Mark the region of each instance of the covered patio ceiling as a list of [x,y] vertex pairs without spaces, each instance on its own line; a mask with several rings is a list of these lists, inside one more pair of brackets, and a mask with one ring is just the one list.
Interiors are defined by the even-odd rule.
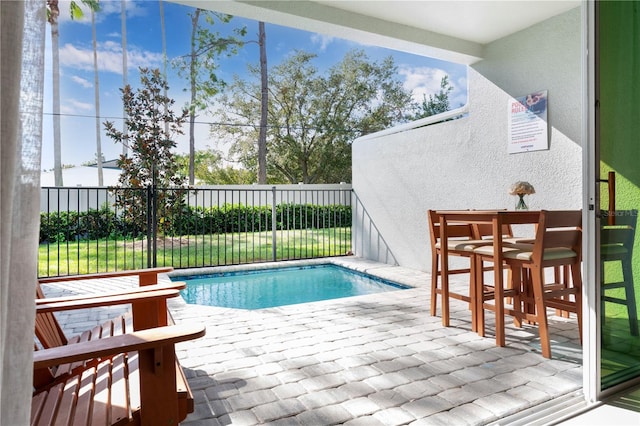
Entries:
[[372,1],[368,0],[336,1],[301,0],[271,1],[219,0],[170,0],[178,3],[280,25],[352,40],[365,44],[380,46],[411,53],[469,65],[482,59],[484,45],[579,6],[580,0],[551,1],[545,0],[460,1],[456,0],[442,1]]

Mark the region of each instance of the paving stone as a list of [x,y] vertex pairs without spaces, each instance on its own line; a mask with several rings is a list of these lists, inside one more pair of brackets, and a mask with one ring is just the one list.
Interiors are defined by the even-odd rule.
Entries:
[[444,390],[463,386],[467,382],[450,374],[446,375],[438,375],[428,379],[428,382]]
[[293,398],[297,397],[306,393],[306,389],[301,385],[297,383],[289,383],[274,387],[271,389],[276,395],[280,399],[284,399]]
[[505,392],[501,393],[496,393],[482,397],[474,401],[474,404],[483,408],[491,412],[498,417],[504,417],[518,411],[518,407],[523,407],[526,403],[526,401]]
[[491,378],[495,376],[495,372],[490,369],[481,367],[468,367],[466,368],[452,372],[450,376],[456,377],[467,383],[469,383],[481,380],[485,380]]
[[378,425],[383,426],[387,426],[388,425],[371,416],[363,416],[350,420],[343,425],[347,426],[376,426]]
[[244,381],[257,377],[257,372],[252,369],[239,369],[237,370],[226,371],[218,373],[213,376],[216,382],[221,383]]
[[421,364],[415,367],[406,368],[397,372],[407,378],[411,381],[417,381],[433,377],[434,373],[429,367],[423,364]]
[[508,394],[521,399],[525,400],[529,406],[534,404],[538,404],[548,400],[550,398],[548,393],[539,390],[527,385],[524,385],[508,390],[507,393]]
[[265,389],[271,389],[281,385],[281,383],[277,376],[273,375],[267,376],[258,376],[246,381],[246,382],[242,387],[242,392],[248,392]]
[[280,362],[281,367],[286,370],[295,369],[301,369],[313,365],[319,364],[321,362],[317,358],[313,357],[304,356],[302,357],[298,357],[291,359],[287,359]]
[[392,407],[379,411],[372,415],[372,417],[379,420],[383,424],[389,426],[395,426],[407,424],[415,420],[415,417],[408,412],[398,407]]
[[371,377],[373,377],[383,374],[378,370],[369,366],[361,366],[359,367],[351,368],[347,370],[342,370],[341,373],[345,378],[346,381],[361,381]]
[[286,399],[282,400],[278,400],[271,403],[265,404],[255,407],[252,411],[261,422],[269,422],[284,418],[292,417],[302,412],[306,409],[302,403],[296,399]]
[[307,425],[320,425],[341,424],[353,419],[349,412],[339,405],[330,405],[332,406],[318,408],[313,410],[306,411],[295,417],[301,423]]
[[227,398],[227,400],[234,410],[250,409],[259,405],[274,401],[278,399],[272,390],[260,390],[258,391],[243,393]]
[[223,415],[218,418],[219,423],[223,425],[231,425],[229,424],[248,426],[257,425],[260,423],[256,416],[251,411],[247,410],[243,410],[241,411],[237,411]]
[[[205,394],[208,399],[222,399],[239,394],[239,390],[234,383],[223,383],[218,385],[210,386],[204,389]],[[191,385],[191,381],[189,381],[190,387],[194,389]]]
[[209,400],[208,405],[209,410],[212,411],[214,416],[218,417],[233,412],[231,405],[227,399],[222,400],[220,399],[216,399],[212,400]]
[[378,390],[390,389],[407,383],[411,380],[398,373],[388,373],[382,375],[369,378],[364,381],[366,383]]
[[575,381],[568,378],[557,375],[555,376],[546,377],[543,379],[537,378],[530,381],[528,386],[545,391],[552,396],[559,396],[580,388],[582,384],[578,385]]
[[307,378],[307,376],[303,374],[300,370],[292,369],[290,370],[286,370],[280,373],[276,373],[275,375],[282,384],[293,383]]
[[189,419],[191,420],[210,419],[216,417],[216,414],[212,410],[209,404],[205,401],[206,402],[198,403],[194,404],[194,412],[189,414]]
[[298,425],[302,426],[306,426],[299,422],[299,420],[295,417],[288,417],[286,418],[280,419],[270,422],[269,423],[270,426],[298,426]]
[[335,388],[340,386],[346,383],[346,380],[342,374],[338,373],[334,373],[332,374],[327,374],[320,376],[304,379],[299,382],[306,389],[310,392],[317,391],[330,388]]
[[422,364],[422,361],[416,358],[409,356],[405,356],[397,358],[388,361],[384,361],[372,364],[372,368],[373,367],[385,373],[394,372],[417,366]]
[[345,390],[340,388],[338,389],[332,389],[308,393],[298,396],[297,399],[305,406],[310,409],[313,409],[326,406],[339,404],[354,397]]
[[316,364],[306,367],[301,368],[301,372],[308,377],[315,377],[333,373],[335,373],[342,370],[342,367],[338,364],[334,362],[324,362],[322,363]]
[[350,398],[354,398],[371,394],[376,392],[376,389],[369,385],[363,382],[350,382],[340,387],[337,389],[343,391],[348,394]]
[[448,410],[454,407],[452,404],[439,396],[431,396],[406,403],[399,407],[408,412],[416,418],[423,418],[439,412]]
[[509,372],[511,373],[500,374],[494,377],[493,380],[503,383],[506,387],[513,388],[526,384],[528,381],[526,378],[514,372]]
[[269,362],[271,363],[262,364],[255,366],[254,369],[259,376],[269,375],[284,371],[283,367],[277,362]]
[[[469,424],[474,424],[485,423],[498,419],[493,412],[474,402],[474,403],[465,404],[452,408],[449,412],[465,422]],[[483,421],[479,421],[480,418]]]
[[420,380],[418,381],[413,381],[410,383],[394,388],[394,392],[395,391],[402,395],[410,400],[419,399],[428,396],[440,393],[443,389],[438,386],[436,386],[428,380]]
[[470,425],[473,424],[458,416],[454,414],[450,411],[445,411],[443,412],[437,413],[425,419],[429,425],[438,426],[449,426],[453,425],[460,426]]
[[557,369],[546,367],[543,363],[538,365],[532,366],[524,368],[521,368],[516,371],[516,374],[520,375],[525,378],[531,380],[545,376],[549,376],[553,375],[557,373]]
[[367,395],[367,399],[368,398],[374,402],[380,407],[385,409],[399,406],[411,401],[412,399],[401,393],[394,390],[381,390]]
[[367,415],[370,415],[380,410],[381,407],[372,400],[366,397],[362,397],[354,399],[350,399],[339,404],[343,407],[355,418]]

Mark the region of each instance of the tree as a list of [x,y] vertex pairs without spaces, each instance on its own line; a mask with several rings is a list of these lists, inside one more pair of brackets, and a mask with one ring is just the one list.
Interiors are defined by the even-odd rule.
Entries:
[[95,104],[96,126],[96,154],[98,174],[98,186],[103,186],[103,158],[101,144],[100,108],[99,83],[99,74],[97,56],[97,40],[96,31],[95,12],[99,11],[99,9],[91,8],[92,38],[94,73],[94,90]]
[[[237,53],[238,47],[244,45],[241,39],[246,33],[245,27],[232,29],[232,36],[224,37],[218,32],[213,32],[212,28],[216,21],[222,24],[228,24],[233,17],[229,15],[211,12],[197,8],[191,16],[192,22],[191,45],[190,53],[174,60],[173,64],[178,70],[180,76],[188,78],[191,97],[189,107],[189,183],[193,185],[195,177],[194,169],[195,137],[195,120],[197,110],[205,110],[210,99],[220,91],[225,85],[224,81],[218,79],[215,73],[219,66],[218,58],[224,54],[230,56]],[[205,18],[206,26],[200,24],[200,16]]]
[[[249,184],[253,183],[255,178],[252,172],[246,169],[238,168],[223,164],[223,153],[209,148],[208,149],[195,151],[195,177],[201,184],[218,185],[234,185]],[[176,155],[175,160],[180,166],[181,173],[185,176],[189,173],[189,155]]]
[[[351,143],[359,136],[381,130],[407,120],[405,110],[410,103],[410,96],[397,78],[397,69],[391,57],[379,62],[371,62],[363,51],[349,51],[341,61],[332,67],[322,76],[313,65],[314,54],[298,51],[282,63],[271,69],[269,77],[269,114],[267,168],[270,182],[332,183],[351,180]],[[255,170],[257,162],[257,135],[261,97],[259,84],[236,79],[221,99],[222,108],[218,110],[219,122],[235,124],[231,126],[217,126],[212,130],[222,137],[234,140],[230,153],[235,156],[250,170]],[[260,74],[259,68],[250,65],[249,72],[256,77]]]
[[[127,44],[126,19],[126,0],[121,0],[121,32],[122,54],[123,78],[123,87],[128,86],[128,67]],[[123,114],[124,118],[123,123],[123,128],[122,132],[126,134],[128,129],[126,124],[127,120],[126,110],[123,110]],[[127,157],[128,149],[127,145],[123,145],[122,150],[122,154]]]
[[[52,52],[52,86],[53,94],[52,98],[53,126],[54,162],[54,178],[56,186],[63,186],[61,146],[60,123],[60,76],[59,53],[59,26],[58,19],[60,11],[59,9],[58,0],[47,0],[47,21],[49,22],[51,30]],[[72,19],[77,19],[82,18],[83,14],[82,10],[75,1],[71,1],[70,6],[70,14]],[[83,0],[82,2],[88,5],[92,10],[97,7],[97,0]]]
[[440,90],[437,94],[429,95],[428,101],[426,95],[423,95],[423,101],[418,107],[418,112],[414,115],[414,120],[446,112],[450,110],[449,95],[453,90],[453,87],[450,85],[447,74],[441,79]]
[[[163,61],[163,78],[167,81],[167,50],[166,39],[165,18],[163,0],[159,0],[159,9],[161,28],[162,49]],[[165,130],[168,134],[169,129],[168,126],[168,122],[165,125]],[[167,91],[165,89],[164,96],[168,97]],[[165,103],[165,114],[167,111],[168,107]]]
[[260,60],[261,88],[260,123],[258,142],[258,184],[267,184],[267,137],[268,115],[268,76],[266,46],[266,35],[264,22],[259,21],[259,38]]
[[[158,69],[152,70],[141,68],[140,73],[141,88],[134,91],[128,84],[121,90],[126,119],[127,133],[117,130],[112,122],[104,122],[106,134],[117,143],[121,143],[131,149],[129,155],[122,154],[117,164],[122,170],[118,183],[125,188],[143,188],[151,185],[165,188],[185,186],[185,179],[180,174],[178,165],[171,150],[175,148],[176,144],[172,137],[176,134],[182,134],[181,126],[186,120],[189,111],[185,109],[177,116],[170,108],[164,112],[165,103],[170,106],[174,104],[174,100],[166,98],[163,93],[168,86]],[[145,229],[145,219],[139,215],[140,205],[144,205],[144,199],[140,191],[121,191],[116,198],[116,205],[122,208],[127,218]],[[173,192],[173,199],[163,191],[158,200],[158,205],[164,207],[172,205],[181,201],[181,193]],[[169,134],[164,129],[164,123],[169,123]]]

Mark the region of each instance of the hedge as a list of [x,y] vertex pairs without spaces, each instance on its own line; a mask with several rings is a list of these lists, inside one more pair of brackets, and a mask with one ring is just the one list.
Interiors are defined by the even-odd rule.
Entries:
[[[159,211],[157,220],[159,233],[170,236],[214,234],[241,232],[259,232],[272,230],[272,206],[247,206],[239,204],[226,204],[219,207],[204,208],[181,205]],[[106,207],[97,210],[41,213],[40,234],[40,243],[49,243],[76,240],[130,237],[144,236],[144,229]],[[294,204],[276,205],[276,230],[317,229],[351,226],[351,206],[331,205]],[[143,208],[140,214],[147,215]]]

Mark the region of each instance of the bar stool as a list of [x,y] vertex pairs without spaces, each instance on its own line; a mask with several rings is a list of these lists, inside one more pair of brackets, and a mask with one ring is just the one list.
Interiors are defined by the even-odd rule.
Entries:
[[[582,214],[581,210],[559,211],[548,211],[542,210],[532,251],[516,250],[504,252],[505,263],[513,269],[514,287],[530,287],[526,294],[533,295],[532,304],[536,307],[532,312],[515,309],[513,314],[538,324],[543,357],[551,358],[547,313],[548,307],[575,313],[577,317],[579,333],[582,342],[582,303],[581,299],[582,289],[581,264],[582,232],[581,228]],[[570,269],[571,283],[544,283],[544,268],[565,266]],[[525,277],[521,284],[517,282],[521,277]]]
[[[442,299],[442,325],[448,327],[450,323],[449,312],[449,298],[460,300],[470,303],[475,296],[473,292],[475,263],[474,249],[484,245],[491,245],[493,241],[474,238],[474,231],[472,225],[466,224],[447,224],[447,233],[449,237],[447,243],[447,248],[449,256],[469,259],[470,264],[469,268],[463,268],[449,269],[448,275],[470,273],[469,289],[468,293],[451,292],[449,288],[443,288],[437,284],[439,276],[442,284],[440,265],[441,248],[440,233],[440,216],[433,210],[428,210],[428,219],[431,242],[432,265],[431,301],[431,316],[437,316],[437,300],[440,295]],[[472,327],[475,331],[475,318],[472,318]]]
[[[605,310],[605,302],[618,304],[626,306],[631,335],[638,336],[639,332],[632,264],[634,242],[638,210],[619,210],[614,212],[615,220],[608,222],[616,225],[605,225],[601,230],[600,252],[601,270],[601,299],[602,321],[606,319]],[[612,262],[620,267],[622,276],[620,280],[612,282],[605,282],[605,265]],[[612,295],[610,291],[615,289],[624,289],[624,295],[618,294]]]

